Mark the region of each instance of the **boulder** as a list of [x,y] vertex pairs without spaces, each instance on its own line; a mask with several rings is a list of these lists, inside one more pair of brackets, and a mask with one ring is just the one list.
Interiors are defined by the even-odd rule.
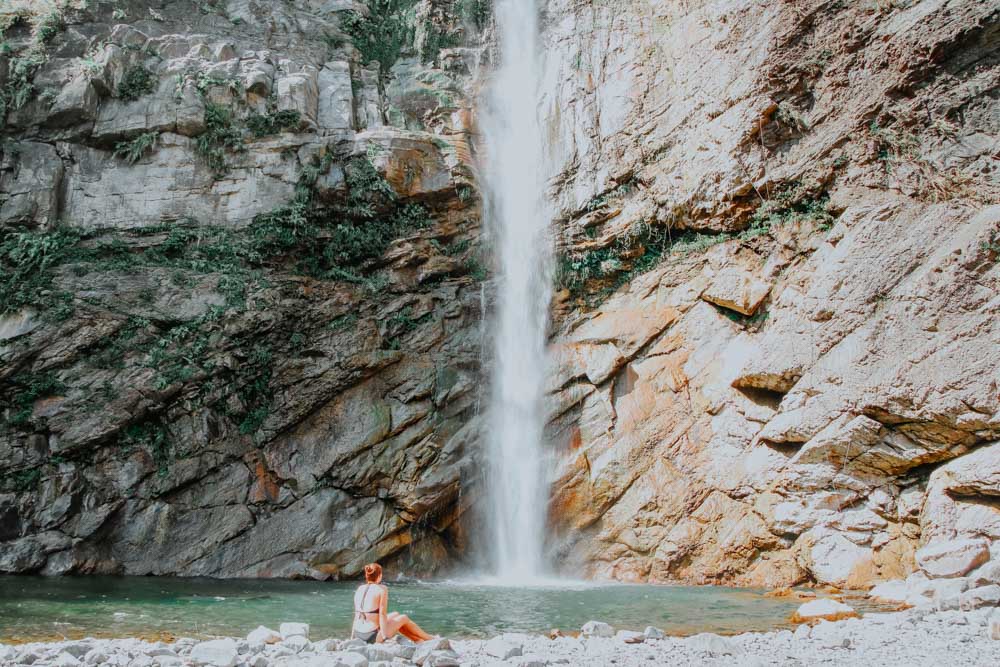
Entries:
[[985,586],[977,587],[961,593],[959,600],[959,607],[964,611],[969,611],[983,607],[990,606],[994,607],[1000,605],[1000,585],[993,584]]
[[430,653],[423,663],[423,667],[460,667],[461,663],[457,654],[450,650],[438,650]]
[[523,651],[523,643],[512,641],[503,636],[497,636],[487,641],[483,647],[484,653],[502,660],[522,655]]
[[826,597],[808,602],[800,606],[793,614],[791,620],[796,623],[817,621],[821,620],[834,621],[847,618],[855,618],[859,616],[853,608],[841,602]]
[[910,594],[905,581],[900,580],[894,580],[878,584],[868,592],[868,597],[884,602],[897,603],[901,603],[905,601]]
[[290,649],[296,653],[300,653],[304,651],[309,651],[313,649],[311,643],[305,636],[299,635],[293,635],[282,641],[282,645]]
[[189,657],[194,664],[212,667],[233,667],[237,664],[239,657],[236,643],[231,639],[219,639],[198,643],[193,647]]
[[251,643],[259,642],[265,644],[273,644],[279,642],[282,638],[281,634],[263,626],[259,626],[247,634],[247,641]]
[[955,577],[962,576],[989,560],[990,554],[988,541],[984,539],[961,539],[941,542],[934,542],[916,552],[916,561],[921,570],[931,577]]
[[1000,560],[992,560],[969,573],[969,577],[970,585],[974,587],[983,586],[991,584],[1000,584]]
[[51,664],[55,667],[78,667],[81,663],[76,657],[64,651],[59,653]]
[[281,623],[279,630],[282,639],[286,639],[297,636],[308,639],[310,630],[309,624],[292,622]]
[[615,635],[615,639],[628,644],[634,644],[643,643],[646,638],[644,633],[626,630],[620,630]]
[[585,637],[598,637],[609,638],[614,636],[614,629],[608,624],[603,622],[592,620],[584,624],[581,629],[581,635]]
[[648,626],[644,631],[644,635],[646,639],[655,640],[664,639],[665,635],[662,630],[652,626]]
[[434,638],[417,644],[413,655],[411,659],[414,664],[423,665],[432,652],[450,650],[451,646],[447,639],[441,638]]

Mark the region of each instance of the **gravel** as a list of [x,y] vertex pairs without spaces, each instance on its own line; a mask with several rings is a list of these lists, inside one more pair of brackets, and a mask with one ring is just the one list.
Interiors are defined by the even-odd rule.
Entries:
[[[497,665],[540,667],[547,665],[576,665],[621,667],[667,665],[868,665],[975,665],[1000,664],[1000,639],[991,639],[991,630],[1000,631],[1000,609],[990,606],[969,611],[912,609],[903,612],[868,614],[862,618],[798,626],[794,632],[787,630],[724,637],[706,632],[690,637],[664,637],[653,627],[643,633],[621,632],[609,638],[603,625],[588,624],[588,629],[601,628],[600,635],[551,638],[510,632],[488,640],[435,640],[415,645],[401,637],[382,645],[366,646],[356,641],[328,639],[309,641],[307,628],[283,626],[280,634],[257,628],[249,638],[222,638],[205,641],[184,638],[172,643],[150,643],[135,639],[97,639],[7,646],[0,644],[0,666],[32,665],[40,666],[101,664],[115,667],[150,666],[307,667],[369,667],[418,665],[429,667]],[[259,641],[264,635],[274,643]]]

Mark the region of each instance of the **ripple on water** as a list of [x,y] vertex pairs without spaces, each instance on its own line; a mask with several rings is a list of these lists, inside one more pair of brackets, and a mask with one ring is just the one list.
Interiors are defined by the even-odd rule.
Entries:
[[[232,580],[114,577],[41,578],[33,577],[0,577],[0,641],[71,638],[86,636],[190,636],[243,635],[258,625],[275,627],[284,621],[310,622],[315,636],[345,636],[349,631],[355,583],[258,580]],[[412,616],[433,634],[479,637],[505,632],[546,632],[552,628],[575,630],[588,620],[601,619],[620,629],[641,630],[651,624],[673,634],[691,634],[704,631],[731,633],[787,627],[789,615],[800,604],[794,600],[765,598],[759,590],[711,587],[613,585],[590,582],[540,579],[518,587],[488,579],[458,579],[441,581],[390,583],[390,607]]]

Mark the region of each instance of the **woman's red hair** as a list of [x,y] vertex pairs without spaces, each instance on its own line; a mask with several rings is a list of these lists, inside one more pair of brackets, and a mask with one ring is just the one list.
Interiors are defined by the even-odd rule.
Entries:
[[370,563],[365,566],[364,569],[365,578],[367,583],[377,583],[382,576],[382,567],[376,563]]

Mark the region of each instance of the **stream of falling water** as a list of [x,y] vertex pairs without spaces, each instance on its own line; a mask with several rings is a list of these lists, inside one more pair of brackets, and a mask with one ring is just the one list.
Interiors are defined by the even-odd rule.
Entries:
[[548,498],[547,479],[542,448],[543,416],[542,404],[546,367],[546,336],[551,289],[549,217],[544,196],[544,141],[539,119],[540,50],[537,0],[499,0],[495,6],[500,58],[484,107],[483,130],[488,164],[484,167],[487,196],[487,216],[500,262],[494,335],[494,371],[489,412],[489,468],[487,512],[490,518],[491,559],[498,582],[523,584],[544,574],[544,528]]

